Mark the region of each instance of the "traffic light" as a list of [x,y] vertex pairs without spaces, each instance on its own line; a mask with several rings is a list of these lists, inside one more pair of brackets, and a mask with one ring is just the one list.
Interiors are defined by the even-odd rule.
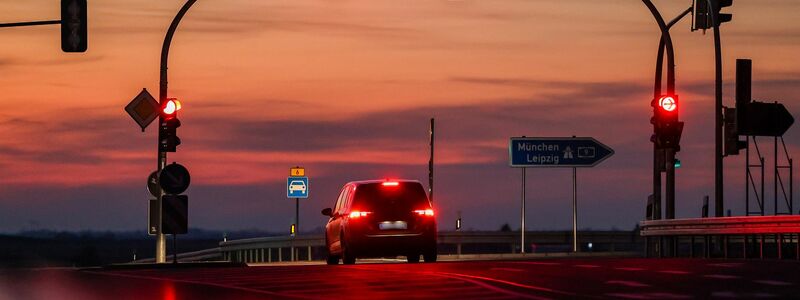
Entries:
[[737,128],[737,117],[736,108],[729,108],[725,107],[724,110],[724,125],[723,129],[724,137],[724,156],[733,155],[739,155],[739,150],[747,148],[747,142],[739,140],[739,134]]
[[296,237],[296,224],[291,224],[290,231],[290,236],[294,237],[295,235]]
[[159,152],[176,152],[177,146],[181,144],[180,138],[177,136],[176,129],[182,125],[177,117],[177,111],[181,109],[181,103],[177,100],[173,98],[169,98],[167,102],[163,106],[161,114],[159,132]]
[[87,48],[87,0],[61,0],[61,47],[63,52],[85,52]]
[[721,23],[728,22],[732,20],[732,14],[726,13],[720,13],[721,9],[724,7],[728,7],[732,5],[732,0],[712,0],[711,2],[717,17],[716,22],[717,20],[717,25],[720,25]]
[[658,99],[654,99],[651,104],[654,108],[654,114],[650,121],[654,126],[654,134],[651,139],[659,149],[672,149],[676,152],[680,151],[679,143],[684,123],[679,121],[679,103],[677,95],[661,95]]
[[700,29],[705,30],[714,27],[714,25],[711,21],[711,17],[710,13],[713,11],[716,15],[717,26],[722,23],[732,21],[732,14],[724,13],[720,13],[721,9],[732,5],[732,0],[711,0],[711,10],[708,6],[708,0],[693,0],[693,9],[692,31]]

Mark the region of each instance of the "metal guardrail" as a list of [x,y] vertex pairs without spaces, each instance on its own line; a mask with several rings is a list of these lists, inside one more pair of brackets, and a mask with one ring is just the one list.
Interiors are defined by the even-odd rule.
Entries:
[[[702,257],[739,257],[743,258],[752,257],[771,257],[782,259],[788,255],[800,260],[800,215],[784,215],[780,216],[750,216],[657,220],[640,221],[640,233],[645,239],[645,256],[682,256],[682,254],[694,257],[696,252],[701,253]],[[700,249],[696,249],[699,243]]]
[[[270,237],[233,240],[220,243],[221,259],[238,262],[265,262],[322,259],[325,254],[323,234],[312,235],[295,237]],[[438,246],[440,254],[511,253],[520,253],[520,232],[512,232],[450,231],[438,233]],[[593,248],[589,250],[612,252],[621,251],[637,251],[642,244],[641,237],[638,232],[630,231],[586,231],[579,233],[579,240],[585,248],[591,243]],[[569,251],[572,239],[571,232],[565,231],[549,231],[545,232],[526,232],[526,240],[530,242],[526,247],[526,252],[547,251],[552,252]]]
[[[238,262],[270,262],[323,259],[325,255],[323,234],[312,234],[295,237],[285,236],[261,237],[220,242],[219,247],[205,250],[178,254],[178,260],[183,262],[192,261],[209,261],[220,260]],[[450,254],[455,255],[520,253],[520,232],[452,231],[438,233],[438,243],[439,253],[445,255]],[[585,251],[630,253],[632,251],[641,251],[642,238],[637,231],[579,231],[579,240]],[[572,231],[541,231],[539,232],[526,232],[526,252],[533,253],[571,252]],[[153,259],[142,259],[135,262],[153,262]],[[590,242],[593,248],[587,248]]]
[[755,234],[795,234],[800,233],[800,216],[796,215],[791,215],[787,216],[753,216],[710,218],[676,219],[641,221],[641,236],[665,236],[688,235],[732,235]]

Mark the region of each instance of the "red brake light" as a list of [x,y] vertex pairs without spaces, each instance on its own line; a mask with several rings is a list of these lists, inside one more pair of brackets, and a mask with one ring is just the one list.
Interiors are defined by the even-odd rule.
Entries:
[[423,210],[416,210],[413,212],[421,216],[434,216],[434,211],[431,209],[427,209]]
[[357,211],[352,211],[349,215],[350,218],[356,218],[365,217],[370,214],[371,214],[371,212]]
[[383,182],[382,185],[385,186],[398,186],[399,184],[399,182],[393,181],[386,181],[388,182]]

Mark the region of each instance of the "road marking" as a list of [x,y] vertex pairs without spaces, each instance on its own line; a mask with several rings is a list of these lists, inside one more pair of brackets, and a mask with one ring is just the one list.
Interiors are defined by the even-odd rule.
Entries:
[[690,274],[690,272],[678,270],[664,270],[660,271],[657,271],[660,273],[678,275],[685,275]]
[[786,286],[793,285],[792,283],[783,281],[773,280],[754,280],[754,282],[766,285],[777,286]]
[[645,270],[644,268],[628,267],[623,267],[619,268],[615,268],[616,270],[629,271],[641,271]]
[[496,271],[502,271],[519,272],[523,272],[525,271],[521,269],[511,268],[492,268],[489,270]]
[[716,274],[712,274],[708,275],[704,275],[704,277],[708,278],[719,279],[738,279],[742,277],[733,275]]
[[614,280],[609,280],[611,281],[606,281],[605,284],[620,285],[631,287],[650,287],[651,285],[646,284],[634,281]]
[[688,299],[693,298],[688,295],[669,293],[609,293],[604,295],[610,296],[615,298],[636,299]]
[[579,265],[575,265],[575,267],[586,268],[597,268],[601,267],[597,265],[592,265],[583,264]]
[[539,265],[561,265],[561,263],[551,262],[528,262],[514,261],[516,262],[509,262],[511,263],[518,264],[522,264]]
[[728,268],[739,267],[743,265],[743,263],[714,263],[712,264],[707,264],[708,266],[719,267],[726,267]]
[[577,296],[577,294],[557,290],[548,288],[529,285],[498,279],[480,276],[471,275],[455,273],[441,272],[430,272],[429,274],[461,279],[467,281],[474,282],[468,279],[477,279],[477,280],[473,283],[484,285],[488,288],[493,289],[498,289],[512,293],[523,295],[527,298],[548,299],[546,298],[536,297],[532,295],[521,294],[506,290],[477,281],[480,280],[510,285],[516,287],[533,290],[569,296]]

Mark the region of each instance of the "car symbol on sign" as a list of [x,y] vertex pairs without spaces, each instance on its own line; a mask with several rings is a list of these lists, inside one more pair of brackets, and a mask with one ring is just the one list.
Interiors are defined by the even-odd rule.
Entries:
[[302,194],[306,193],[306,189],[307,189],[306,185],[303,181],[299,180],[293,180],[295,181],[291,181],[288,188],[290,193],[293,194],[296,192],[298,192]]

